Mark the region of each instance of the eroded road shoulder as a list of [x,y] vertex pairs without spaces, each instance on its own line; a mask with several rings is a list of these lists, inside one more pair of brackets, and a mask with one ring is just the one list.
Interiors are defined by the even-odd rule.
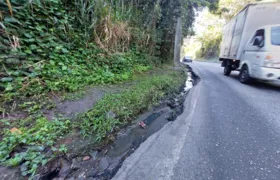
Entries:
[[279,122],[280,106],[280,89],[257,82],[250,85],[244,85],[238,82],[238,74],[234,72],[228,77],[222,76],[222,71],[219,64],[209,63],[199,63],[195,62],[192,66],[202,80],[195,87],[191,89],[185,103],[185,108],[183,114],[178,117],[177,120],[169,124],[152,136],[139,147],[131,156],[127,158],[113,180],[119,180],[126,179],[130,180],[145,179],[166,179],[179,180],[188,179],[192,180],[219,179],[225,180],[238,179],[259,179],[278,180],[280,176],[280,120]]
[[197,97],[199,93],[199,88],[194,87],[190,90],[188,95],[184,103],[184,112],[174,121],[166,125],[159,131],[151,136],[144,142],[140,146],[131,156],[126,159],[116,175],[113,179],[116,180],[131,179],[135,180],[139,179],[171,179],[174,174],[174,169],[177,163],[180,158],[180,155],[187,137],[191,122],[192,121],[197,102]]

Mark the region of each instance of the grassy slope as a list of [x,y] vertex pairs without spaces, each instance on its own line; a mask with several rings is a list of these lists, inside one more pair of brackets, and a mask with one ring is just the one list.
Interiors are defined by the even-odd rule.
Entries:
[[[56,147],[56,141],[75,130],[80,131],[83,136],[94,136],[95,141],[99,142],[117,127],[128,123],[137,115],[159,101],[167,93],[175,93],[184,80],[184,73],[167,68],[160,73],[141,77],[138,83],[120,93],[107,95],[102,99],[89,111],[79,116],[80,118],[76,121],[62,117],[50,121],[42,115],[41,110],[55,108],[52,97],[79,91],[88,86],[107,84],[113,84],[129,80],[138,72],[145,72],[154,68],[155,64],[161,61],[155,56],[157,46],[151,47],[155,39],[151,38],[151,34],[143,33],[143,23],[129,23],[125,16],[117,18],[107,12],[108,9],[115,11],[108,3],[102,3],[99,9],[101,13],[93,16],[99,20],[95,29],[99,39],[97,42],[92,29],[90,30],[88,22],[78,23],[77,19],[84,20],[78,17],[77,5],[65,3],[61,1],[31,1],[27,3],[20,3],[16,1],[12,3],[13,17],[5,4],[0,6],[0,10],[3,17],[4,32],[0,34],[0,48],[5,49],[0,54],[0,112],[3,117],[0,122],[0,163],[10,166],[16,166],[21,165],[21,171],[23,175],[34,175],[38,167],[45,164],[54,157],[66,151],[65,146]],[[22,118],[17,117],[13,120],[4,118],[24,110],[28,117]],[[18,37],[20,41],[14,40],[13,36]],[[118,35],[110,33],[120,32]],[[51,154],[45,155],[48,150]]]
[[[74,120],[59,118],[49,122],[41,113],[33,114],[27,118],[14,121],[6,120],[1,120],[3,136],[0,146],[0,161],[9,166],[16,166],[23,163],[22,175],[35,174],[37,167],[43,165],[58,154],[64,153],[66,149],[64,145],[56,146],[56,142],[67,134],[77,130],[84,136],[93,136],[97,144],[109,134],[114,131],[118,126],[130,123],[133,118],[150,107],[156,104],[167,94],[178,93],[180,86],[184,83],[185,75],[184,71],[175,71],[171,68],[166,68],[154,73],[149,73],[144,76],[137,78],[137,83],[119,93],[112,94],[108,94],[98,101],[96,105],[85,113],[80,115],[78,119]],[[46,155],[41,151],[45,151],[50,148],[52,152],[51,156]],[[13,132],[9,131],[13,128],[17,128]],[[28,149],[23,150],[23,146]]]

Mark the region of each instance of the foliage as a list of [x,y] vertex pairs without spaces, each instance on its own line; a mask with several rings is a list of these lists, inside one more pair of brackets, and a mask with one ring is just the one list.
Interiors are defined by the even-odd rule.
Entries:
[[219,7],[215,13],[221,16],[222,18],[227,20],[228,21],[233,17],[242,9],[248,4],[250,3],[259,2],[263,0],[221,0],[219,3]]
[[[219,55],[220,44],[222,39],[222,29],[223,25],[229,21],[233,17],[249,3],[253,3],[261,0],[219,0],[218,7],[215,11],[210,9],[210,12],[204,10],[204,11],[200,12],[201,16],[204,16],[196,23],[198,27],[197,31],[201,32],[203,33],[198,33],[194,36],[195,42],[193,43],[199,44],[198,49],[196,47],[196,52],[194,53],[197,58],[208,59],[213,58],[217,58]],[[197,46],[196,44],[191,46]],[[189,47],[188,49],[194,49]]]
[[[115,127],[128,123],[137,115],[151,106],[157,104],[165,95],[179,92],[179,88],[184,82],[186,74],[182,71],[176,71],[164,68],[159,70],[158,74],[147,75],[136,80],[137,82],[132,86],[119,93],[109,94],[97,102],[93,108],[84,114],[80,115],[79,121],[73,123],[69,120],[61,118],[50,121],[41,115],[35,114],[27,118],[14,121],[8,120],[1,120],[1,127],[3,131],[1,135],[2,139],[0,143],[0,163],[9,166],[16,166],[20,165],[23,176],[35,174],[38,167],[44,165],[59,153],[65,153],[67,150],[64,145],[57,147],[57,141],[65,135],[74,129],[79,128],[83,136],[94,136],[96,141],[99,142],[109,133],[113,131]],[[22,105],[33,113],[33,109],[39,105],[35,102],[27,102]],[[147,70],[145,66],[138,65],[136,69],[137,72],[142,72]],[[51,151],[52,153],[45,153]]]
[[213,12],[218,15],[220,15],[219,16],[227,21],[228,21],[232,18],[241,10],[248,4],[251,3],[257,3],[274,2],[280,2],[280,0],[220,0],[218,5],[218,9],[215,11]]
[[165,74],[158,75],[154,75],[150,77],[146,77],[141,79],[137,84],[130,88],[120,93],[116,94],[108,94],[98,102],[93,108],[79,118],[82,122],[80,125],[81,131],[84,136],[89,136],[94,135],[97,142],[103,139],[109,133],[113,131],[116,126],[121,124],[125,124],[133,119],[134,117],[148,108],[152,105],[155,105],[165,94],[171,93],[178,92],[179,88],[184,82],[184,71],[179,71],[175,72],[171,70],[165,72]]
[[128,79],[133,73],[133,67],[138,65],[150,67],[154,64],[170,61],[173,53],[174,28],[176,23],[176,17],[183,16],[183,26],[185,34],[189,34],[194,18],[194,8],[205,6],[214,7],[217,0],[206,0],[202,1],[192,0],[183,0],[167,1],[153,0],[137,1],[113,0],[77,0],[71,1],[67,0],[37,1],[12,0],[4,2],[0,0],[0,32],[0,47],[1,51],[0,58],[0,88],[1,112],[8,112],[6,108],[16,101],[21,101],[27,97],[42,96],[47,93],[66,92],[71,92],[88,85],[110,83]]
[[216,22],[211,25],[208,25],[206,29],[198,36],[197,35],[197,39],[201,44],[200,49],[196,52],[195,56],[198,58],[203,58],[208,59],[218,57],[219,55],[220,44],[222,39],[222,23],[217,20]]
[[[56,141],[63,135],[71,130],[71,124],[69,120],[61,119],[56,119],[52,121],[48,121],[45,117],[39,116],[34,119],[24,119],[20,120],[20,125],[25,124],[25,126],[20,126],[17,124],[11,124],[10,127],[13,127],[13,125],[21,127],[19,129],[13,132],[7,129],[4,129],[5,134],[0,143],[0,163],[10,166],[14,166],[21,165],[22,176],[30,175],[34,175],[38,166],[41,165],[45,165],[52,157],[51,155],[45,156],[42,152],[49,148],[54,146]],[[65,148],[61,147],[58,151],[65,152]]]
[[[15,97],[19,100],[32,96],[37,95],[38,99],[43,98],[39,95],[49,92],[73,92],[84,87],[85,86],[95,84],[100,84],[113,83],[129,79],[132,75],[134,71],[139,66],[149,68],[151,65],[148,59],[149,57],[132,51],[125,53],[112,54],[112,55],[106,53],[100,50],[92,49],[85,50],[81,48],[76,52],[58,55],[55,54],[51,56],[52,59],[47,63],[38,63],[33,66],[37,76],[35,77],[18,77],[18,79],[22,79],[22,81],[4,82],[11,85],[11,89],[6,89],[5,94],[1,97],[7,106],[12,103]],[[91,60],[95,58],[95,62]]]
[[[190,34],[196,8],[203,6],[215,7],[217,0],[176,0],[172,1],[150,0],[133,1],[123,0],[29,0],[0,0],[0,110],[3,116],[17,110],[27,111],[29,117],[15,123],[5,122],[4,125],[0,124],[2,141],[0,143],[0,156],[1,162],[7,165],[21,165],[23,175],[34,174],[38,166],[47,162],[51,157],[43,156],[39,149],[34,150],[33,146],[48,149],[52,147],[58,138],[72,129],[69,121],[61,119],[50,121],[37,114],[41,109],[52,108],[54,104],[50,100],[53,94],[61,94],[69,92],[74,92],[90,85],[114,83],[130,79],[136,73],[146,71],[163,63],[170,62],[173,52],[176,18],[182,16],[185,34]],[[81,130],[85,136],[94,134],[98,142],[116,126],[129,121],[134,116],[163,97],[166,90],[174,92],[183,80],[181,74],[165,73],[165,75],[145,79],[134,87],[119,94],[108,95],[98,103],[96,107],[83,115]],[[19,131],[13,133],[8,130],[13,127],[17,127]],[[116,117],[107,116],[108,111],[114,112]],[[65,148],[61,147],[60,151],[65,152]]]
[[219,49],[221,38],[222,27],[225,21],[216,15],[212,14],[208,9],[203,9],[205,10],[200,11],[199,15],[196,21],[195,28],[196,32],[194,36],[193,36],[188,39],[186,39],[182,49],[182,55],[190,55],[196,58],[197,59],[205,59],[214,58],[218,57],[219,53]]

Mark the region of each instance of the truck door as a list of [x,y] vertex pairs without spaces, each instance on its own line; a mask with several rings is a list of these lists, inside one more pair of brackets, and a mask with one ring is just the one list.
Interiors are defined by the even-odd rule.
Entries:
[[257,77],[257,74],[265,55],[265,53],[263,50],[264,45],[265,41],[265,30],[263,29],[258,29],[254,34],[245,47],[242,58],[242,63],[246,63],[249,69],[250,76],[253,77]]

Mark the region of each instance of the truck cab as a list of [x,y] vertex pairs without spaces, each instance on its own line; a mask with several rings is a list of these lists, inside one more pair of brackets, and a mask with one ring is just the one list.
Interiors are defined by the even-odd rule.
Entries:
[[241,56],[241,60],[239,64],[238,70],[240,70],[240,81],[244,83],[248,82],[252,78],[264,80],[273,80],[280,81],[280,23],[275,25],[270,25],[261,27],[255,30],[251,37],[245,46],[244,50]]

